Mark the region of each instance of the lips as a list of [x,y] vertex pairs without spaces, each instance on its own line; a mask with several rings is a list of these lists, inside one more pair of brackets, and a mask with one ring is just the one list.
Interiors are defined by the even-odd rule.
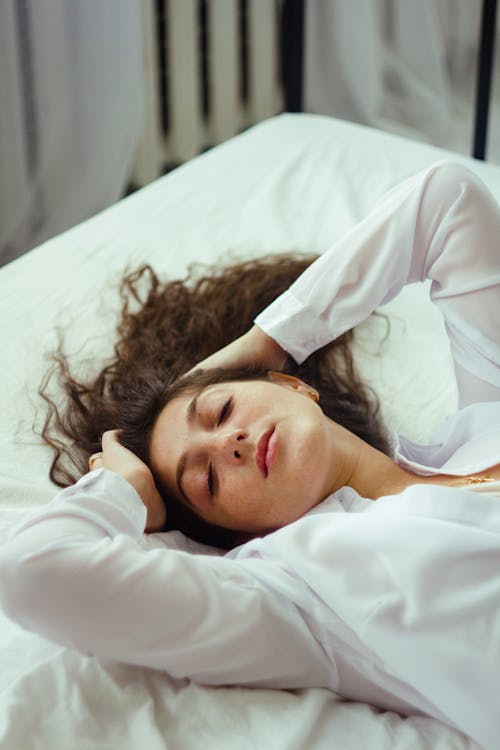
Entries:
[[[265,478],[267,477],[270,465],[272,451],[269,444],[274,432],[274,427],[273,427],[262,435],[257,444],[255,459],[258,468]],[[274,458],[273,454],[272,458]]]

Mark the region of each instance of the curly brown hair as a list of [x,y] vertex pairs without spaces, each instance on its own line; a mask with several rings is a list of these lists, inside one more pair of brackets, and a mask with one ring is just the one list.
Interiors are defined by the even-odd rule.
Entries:
[[[74,377],[62,346],[52,356],[54,361],[38,391],[49,408],[40,435],[55,452],[48,475],[55,484],[64,488],[88,471],[88,456],[101,449],[101,436],[107,429],[121,429],[120,441],[148,464],[150,435],[157,417],[166,404],[181,393],[217,382],[265,377],[266,372],[256,368],[234,371],[220,370],[194,374],[178,379],[198,362],[227,344],[250,328],[256,315],[293,283],[315,258],[311,256],[286,254],[237,263],[224,268],[192,267],[186,279],[162,282],[150,266],[144,265],[123,277],[120,287],[122,305],[113,357],[94,378],[80,379]],[[389,454],[389,443],[379,416],[378,403],[372,391],[362,383],[355,369],[349,345],[354,334],[350,331],[313,354],[299,366],[290,357],[283,371],[298,376],[320,392],[320,404],[325,414],[383,452]],[[240,542],[242,534],[211,526],[194,515],[191,510],[170,498],[155,477],[168,509],[168,528],[177,528],[193,539],[226,549]],[[49,394],[49,385],[56,374],[65,395],[65,404],[58,407]]]

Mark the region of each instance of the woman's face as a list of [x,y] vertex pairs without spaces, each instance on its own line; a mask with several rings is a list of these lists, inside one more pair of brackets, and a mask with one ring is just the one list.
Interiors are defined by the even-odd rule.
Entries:
[[152,468],[168,491],[187,504],[207,522],[230,529],[253,532],[267,532],[291,523],[324,499],[332,490],[332,439],[329,427],[331,423],[311,396],[311,388],[297,379],[275,374],[273,380],[228,382],[208,386],[195,393],[181,395],[169,403],[160,414],[152,433],[150,456]]

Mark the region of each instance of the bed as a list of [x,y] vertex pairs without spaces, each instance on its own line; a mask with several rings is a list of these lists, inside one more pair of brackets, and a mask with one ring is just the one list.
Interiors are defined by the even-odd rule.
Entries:
[[[57,328],[65,331],[66,347],[82,370],[97,371],[111,351],[119,304],[117,288],[123,271],[147,261],[163,276],[182,277],[192,262],[215,263],[293,250],[320,252],[365,214],[378,197],[393,184],[433,162],[447,157],[466,164],[486,182],[500,201],[500,168],[360,126],[316,115],[286,114],[269,119],[193,160],[89,220],[38,247],[0,270],[0,304],[2,367],[0,438],[0,534],[3,542],[11,525],[32,507],[48,502],[56,491],[47,478],[51,452],[33,435],[33,421],[39,424],[44,412],[36,391],[47,366],[46,353],[57,345]],[[0,747],[4,750],[109,748],[132,749],[272,748],[276,750],[370,749],[454,750],[479,747],[468,738],[435,720],[423,717],[402,717],[365,704],[349,702],[324,689],[286,691],[202,687],[159,672],[94,659],[57,646],[21,629],[0,612],[1,656]],[[456,394],[449,351],[440,315],[428,304],[425,284],[408,287],[383,310],[390,320],[374,316],[357,330],[354,349],[359,370],[377,392],[387,424],[414,440],[425,440],[436,423],[455,408]],[[145,537],[144,545],[198,549],[176,532]]]

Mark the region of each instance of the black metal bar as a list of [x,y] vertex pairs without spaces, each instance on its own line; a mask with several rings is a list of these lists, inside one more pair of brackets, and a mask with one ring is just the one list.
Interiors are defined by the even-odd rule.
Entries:
[[22,98],[25,142],[26,146],[26,159],[28,174],[32,177],[37,173],[40,155],[38,112],[35,90],[35,63],[33,50],[32,15],[31,4],[25,0],[17,0],[15,7],[16,14],[18,42],[19,67]]
[[285,96],[285,110],[289,112],[303,112],[304,51],[305,27],[304,15],[305,11],[304,0],[284,0],[282,12],[281,32],[282,36],[282,73]]
[[473,154],[474,158],[484,160],[486,151],[487,135],[490,101],[496,27],[497,0],[483,0],[477,76],[476,89],[476,100]]

